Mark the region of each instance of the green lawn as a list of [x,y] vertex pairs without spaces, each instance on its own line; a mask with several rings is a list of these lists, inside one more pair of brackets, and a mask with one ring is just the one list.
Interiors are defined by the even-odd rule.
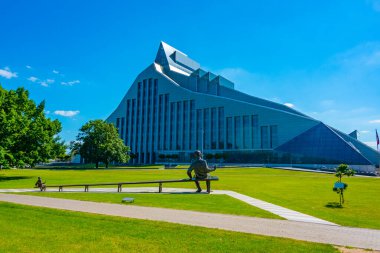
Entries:
[[1,236],[0,245],[1,252],[92,252],[199,252],[290,252],[295,253],[302,252],[309,253],[317,252],[321,253],[338,252],[333,246],[273,237],[262,236],[197,227],[159,222],[114,217],[42,208],[31,207],[0,202],[0,232]]
[[[380,178],[353,177],[343,180],[349,185],[345,195],[347,200],[343,208],[329,208],[329,203],[338,201],[338,195],[332,191],[333,183],[337,180],[330,174],[325,174],[262,168],[258,169],[243,168],[245,169],[219,169],[213,174],[219,176],[220,181],[211,183],[214,189],[231,190],[298,211],[342,225],[380,229],[380,200],[379,196],[380,190]],[[186,171],[181,169],[159,170],[66,170],[62,171],[52,170],[6,170],[0,171],[0,188],[31,188],[39,175],[46,179],[48,184],[67,183],[102,182],[133,181],[155,179],[178,179],[186,177]],[[167,187],[195,188],[192,184],[185,183],[183,184],[168,184]],[[215,208],[224,208],[216,203]]]

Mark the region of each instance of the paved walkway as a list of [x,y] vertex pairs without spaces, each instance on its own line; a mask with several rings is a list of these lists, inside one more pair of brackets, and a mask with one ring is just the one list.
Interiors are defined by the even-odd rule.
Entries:
[[[306,214],[305,214],[292,210],[276,205],[238,193],[233,191],[221,190],[215,190],[210,194],[217,194],[226,195],[244,202],[248,204],[272,213],[277,215],[288,220],[322,224],[331,225],[338,225]],[[123,188],[122,192],[137,193],[145,192],[153,193],[157,192],[157,187],[137,187],[133,188]],[[195,191],[192,189],[176,188],[164,188],[163,191],[165,193],[192,193]],[[0,189],[0,192],[25,192],[40,191],[35,189]],[[117,191],[113,188],[88,188],[92,192],[114,192]],[[79,188],[64,188],[64,192],[83,192],[83,189]],[[52,192],[57,192],[58,190],[51,188],[47,188],[47,191]]]
[[272,236],[290,238],[307,241],[354,247],[378,250],[380,250],[380,230],[364,229],[303,222],[269,219],[209,213],[159,208],[143,207],[130,205],[112,204],[53,198],[34,196],[11,194],[0,194],[0,201],[3,201],[27,205],[83,212],[107,215],[133,218],[168,222],[234,231]]

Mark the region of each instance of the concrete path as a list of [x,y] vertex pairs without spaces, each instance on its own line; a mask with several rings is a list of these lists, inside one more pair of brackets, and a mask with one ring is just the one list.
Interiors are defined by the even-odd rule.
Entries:
[[[331,225],[338,225],[333,223],[305,214],[292,210],[276,205],[238,193],[233,191],[221,190],[215,190],[210,194],[217,194],[226,195],[244,202],[248,204],[272,213],[277,215],[288,220],[322,224]],[[134,188],[123,188],[122,192],[137,193],[157,193],[157,187],[136,187]],[[194,189],[174,188],[164,188],[162,193],[194,193]],[[10,193],[15,192],[25,192],[40,191],[35,189],[0,189],[0,192],[6,192]],[[117,191],[113,188],[89,188],[89,191],[94,192],[114,192]],[[64,192],[83,192],[83,189],[79,188],[64,188]],[[57,192],[58,190],[50,188],[47,188],[47,191],[52,192]]]
[[307,241],[362,248],[369,249],[380,250],[380,230],[364,229],[339,226],[292,221],[268,219],[250,217],[208,213],[160,208],[144,207],[129,205],[113,204],[43,197],[12,194],[0,194],[0,201],[10,202],[20,204],[42,207],[107,215],[133,218],[167,222],[221,229],[226,230],[271,236],[290,238]]

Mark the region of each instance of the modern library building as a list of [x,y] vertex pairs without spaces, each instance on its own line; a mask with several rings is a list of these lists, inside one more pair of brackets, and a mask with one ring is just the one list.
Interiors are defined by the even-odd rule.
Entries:
[[234,89],[234,83],[221,76],[202,69],[199,64],[180,51],[163,42],[161,42],[154,62],[139,74],[114,112],[108,117],[107,121],[114,123],[121,137],[134,155],[130,163],[143,164],[163,163],[170,159],[176,162],[190,162],[193,150],[200,150],[211,159],[229,163],[314,165],[346,163],[352,165],[362,165],[373,166],[379,163],[379,154],[372,148],[357,140],[356,132],[345,134],[311,117],[284,105],[243,93]]

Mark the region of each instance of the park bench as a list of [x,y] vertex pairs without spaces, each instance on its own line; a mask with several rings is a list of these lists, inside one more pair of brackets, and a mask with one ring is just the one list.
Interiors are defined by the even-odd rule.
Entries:
[[64,186],[65,187],[84,187],[84,192],[88,192],[90,186],[109,186],[116,185],[118,186],[117,191],[117,192],[121,192],[122,190],[122,186],[125,185],[147,184],[158,184],[158,192],[161,193],[162,191],[162,185],[168,183],[181,183],[199,181],[205,181],[207,186],[207,192],[210,193],[211,191],[211,181],[219,181],[219,177],[211,176],[209,177],[205,179],[197,179],[193,178],[191,179],[167,180],[142,181],[132,182],[127,182],[105,183],[96,183],[80,184],[76,184],[54,185],[46,185],[46,188],[52,188],[54,187],[59,189],[59,192],[63,191]]

